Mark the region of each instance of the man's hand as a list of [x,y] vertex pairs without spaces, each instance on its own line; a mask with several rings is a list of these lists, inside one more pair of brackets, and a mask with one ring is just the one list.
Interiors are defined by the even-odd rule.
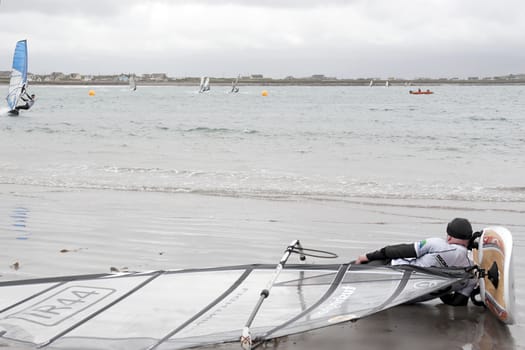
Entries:
[[361,255],[355,260],[355,264],[361,264],[369,262],[369,260],[366,255]]

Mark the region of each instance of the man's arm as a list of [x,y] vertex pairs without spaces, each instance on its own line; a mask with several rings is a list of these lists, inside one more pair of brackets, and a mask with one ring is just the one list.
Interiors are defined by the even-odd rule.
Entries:
[[356,261],[357,264],[364,263],[375,260],[382,260],[402,258],[413,258],[417,257],[415,247],[413,243],[408,244],[400,244],[387,246],[378,250],[366,254],[359,257]]
[[404,244],[390,245],[370,253],[365,254],[369,260],[391,259],[404,258],[413,258],[417,257],[415,248],[413,243],[409,244]]

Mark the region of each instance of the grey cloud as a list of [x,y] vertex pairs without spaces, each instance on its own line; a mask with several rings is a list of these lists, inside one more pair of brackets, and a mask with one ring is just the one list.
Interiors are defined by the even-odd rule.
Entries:
[[223,5],[233,5],[251,7],[280,8],[304,8],[326,6],[335,6],[333,5],[341,6],[364,1],[362,0],[177,0],[173,1],[167,0],[156,0],[156,2],[170,3],[187,4]]
[[112,16],[124,11],[129,7],[135,4],[143,2],[138,0],[128,0],[124,1],[108,0],[46,0],[42,1],[32,0],[2,0],[0,7],[0,13],[36,13],[48,15],[63,15],[67,14],[72,15],[98,16],[105,17]]
[[163,4],[172,6],[183,5],[206,5],[213,6],[232,5],[244,7],[279,8],[305,8],[323,6],[340,6],[362,1],[364,0],[44,0],[40,1],[36,0],[1,0],[0,11],[4,13],[20,13],[29,12],[40,13],[48,15],[61,15],[66,14],[108,17],[125,11],[129,8],[135,5],[141,5],[152,6],[156,4]]
[[[514,7],[507,16],[495,5],[485,0],[431,1],[425,9],[408,6],[410,0],[354,0],[350,1],[334,0],[321,1],[313,0],[172,0],[1,0],[0,15],[4,28],[0,33],[0,47],[9,53],[19,38],[30,39],[30,70],[36,73],[48,73],[54,71],[89,73],[113,73],[121,70],[141,72],[163,71],[173,76],[198,76],[204,72],[215,76],[257,73],[273,76],[324,74],[338,77],[399,76],[404,77],[435,76],[495,75],[521,72],[525,58],[525,45],[522,39],[525,23],[519,19],[525,5],[514,0],[508,0]],[[18,16],[6,15],[7,11],[27,14],[21,26],[16,25]],[[2,67],[10,67],[10,54],[0,57]],[[203,12],[209,20],[203,24],[198,21]],[[150,8],[151,14],[142,14]]]

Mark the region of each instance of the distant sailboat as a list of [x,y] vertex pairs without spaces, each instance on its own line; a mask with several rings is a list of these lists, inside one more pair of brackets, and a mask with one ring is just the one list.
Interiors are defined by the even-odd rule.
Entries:
[[22,94],[27,87],[27,71],[28,65],[27,40],[19,40],[16,45],[13,58],[12,69],[10,79],[8,94],[6,98],[10,111],[7,113],[12,116],[17,116],[20,112],[14,108],[16,108],[21,98]]
[[386,79],[385,86],[385,87],[389,87],[390,85],[389,81],[387,80]]
[[230,92],[232,93],[236,93],[239,92],[239,88],[237,86],[240,76],[238,76],[235,81],[232,82],[232,88]]
[[200,85],[199,89],[199,93],[202,93],[210,90],[210,82],[209,77],[205,76],[206,77],[201,77]]
[[372,87],[374,84],[374,80],[370,80],[369,86]]
[[135,76],[134,74],[130,74],[129,77],[129,89],[132,91],[136,91],[137,88]]

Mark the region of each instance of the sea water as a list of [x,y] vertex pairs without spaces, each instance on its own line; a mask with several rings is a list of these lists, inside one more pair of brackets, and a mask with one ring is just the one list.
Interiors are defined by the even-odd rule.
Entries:
[[[344,218],[360,217],[358,208],[347,208],[348,204],[368,205],[369,223],[390,223],[392,212],[385,218],[380,206],[400,208],[399,221],[409,224],[416,211],[426,208],[458,209],[442,214],[419,214],[430,219],[417,225],[441,225],[452,216],[472,216],[467,210],[490,214],[479,216],[480,225],[497,224],[524,229],[511,215],[525,214],[525,113],[525,86],[433,86],[433,95],[410,95],[407,87],[279,87],[243,86],[240,92],[232,94],[227,86],[216,86],[206,93],[198,93],[194,86],[141,86],[135,91],[119,86],[32,86],[38,99],[33,109],[21,113],[19,117],[1,116],[0,121],[0,194],[4,197],[0,204],[4,219],[0,237],[8,247],[11,239],[28,240],[22,247],[27,250],[39,241],[45,250],[54,239],[58,244],[80,246],[76,241],[113,240],[119,254],[126,256],[147,246],[172,245],[180,256],[188,252],[177,247],[194,248],[196,256],[213,247],[225,245],[217,261],[198,258],[200,264],[221,263],[225,255],[244,260],[253,254],[229,247],[250,244],[260,249],[261,237],[275,237],[275,244],[283,244],[287,239],[304,237],[310,232],[317,245],[331,239],[338,242],[333,246],[360,249],[376,241],[378,233],[368,227],[360,227],[367,237],[349,237],[344,233],[354,229]],[[407,230],[385,230],[397,239],[412,238],[398,235]],[[160,263],[178,266],[185,260],[171,259]],[[414,233],[433,231],[424,226],[414,226]],[[93,268],[82,261],[80,269]],[[244,228],[242,222],[257,222]]]
[[87,87],[57,87],[37,86],[32,89],[39,96],[35,107],[17,118],[1,117],[0,122],[0,184],[33,185],[66,189],[99,189],[106,190],[204,193],[218,196],[297,197],[374,198],[452,199],[508,202],[525,200],[525,163],[522,154],[525,143],[525,86],[489,86],[485,87],[435,86],[433,95],[410,95],[406,87],[270,87],[268,97],[261,96],[261,87],[244,87],[238,94],[228,94],[228,87],[216,87],[208,93],[198,94],[193,87],[141,87],[135,93],[122,87],[90,87],[97,95],[89,97]]
[[[135,92],[121,86],[30,86],[38,98],[33,108],[17,117],[0,116],[0,269],[0,280],[99,272],[179,268],[254,263],[277,263],[289,241],[299,238],[305,246],[337,252],[341,263],[387,243],[406,242],[443,234],[448,220],[458,216],[470,218],[475,230],[492,225],[503,225],[514,234],[516,286],[525,281],[522,235],[525,229],[525,86],[432,86],[433,95],[412,95],[407,91],[418,87],[322,87],[242,86],[238,94],[229,93],[229,86],[213,86],[210,92],[198,94],[196,86],[139,86]],[[517,288],[518,309],[525,294]],[[515,330],[516,344],[525,344]]]

